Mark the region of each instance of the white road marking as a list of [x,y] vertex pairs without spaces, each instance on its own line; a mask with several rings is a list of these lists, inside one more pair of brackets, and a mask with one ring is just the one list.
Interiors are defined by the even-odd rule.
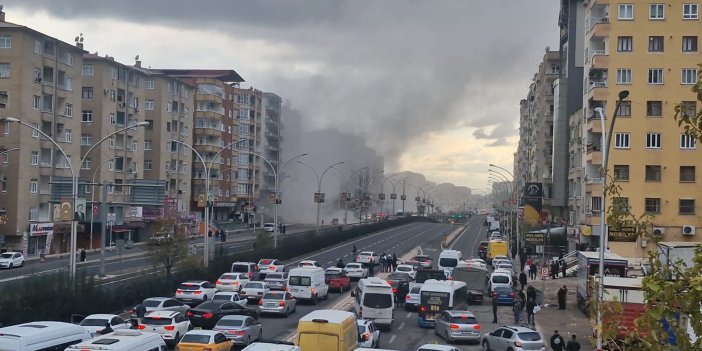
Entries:
[[405,324],[405,322],[402,322],[400,326],[399,325],[398,330],[402,330],[404,328]]
[[407,313],[406,318],[409,319],[411,317],[412,313]]
[[390,339],[389,338],[389,342],[391,345],[394,341],[396,337],[396,335],[392,335]]

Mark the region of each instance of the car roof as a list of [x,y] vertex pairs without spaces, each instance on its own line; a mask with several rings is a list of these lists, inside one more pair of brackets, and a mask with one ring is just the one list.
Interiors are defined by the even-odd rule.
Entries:
[[212,330],[208,330],[200,329],[202,330],[195,329],[187,332],[186,334],[203,335],[212,336],[218,333],[222,333],[221,332]]
[[491,274],[494,275],[498,275],[507,276],[511,277],[511,273],[507,271],[498,269]]
[[474,313],[466,310],[446,310],[447,313],[452,316],[464,316],[475,317]]
[[7,252],[3,252],[3,254],[13,254],[20,253],[21,255],[21,252],[11,251],[5,251]]
[[252,318],[252,317],[245,315],[225,315],[219,320],[244,320],[248,318]]
[[376,252],[372,251],[363,251],[359,254],[373,254]]
[[268,261],[274,261],[278,259],[270,258],[263,258],[258,261],[260,262],[265,260]]
[[191,280],[183,282],[180,284],[196,284],[200,285],[208,282],[206,281],[200,281],[194,280]]
[[355,319],[355,316],[352,312],[336,310],[315,310],[300,318],[300,321],[312,321],[316,319],[326,320],[330,323],[340,323],[350,318]]
[[325,268],[325,272],[329,272],[333,271],[336,272],[340,272],[343,270],[340,268],[332,267],[330,267],[326,269]]
[[162,302],[168,300],[172,300],[175,298],[165,297],[152,297],[142,300],[145,301],[149,300],[152,301],[158,301]]
[[119,315],[111,314],[92,314],[87,316],[83,319],[110,319],[115,317]]
[[239,261],[237,262],[233,262],[232,265],[235,264],[241,264],[248,265],[252,264],[256,265],[255,264],[254,262],[247,262]]
[[412,268],[416,267],[414,265],[406,264],[401,264],[397,265],[398,269],[400,267],[408,267]]
[[239,293],[237,292],[219,291],[214,295],[219,295],[232,296],[239,295]]
[[160,317],[172,317],[179,313],[180,312],[175,311],[159,310],[158,311],[154,311],[146,314],[145,317],[155,317],[153,316]]
[[503,326],[500,328],[503,328],[511,330],[518,332],[535,332],[539,333],[536,330],[528,327],[520,326]]
[[456,349],[455,347],[447,345],[431,344],[427,344],[420,346],[419,349],[431,350],[442,351],[450,351]]
[[346,264],[346,266],[351,265],[361,266],[362,264],[358,262],[350,262]]

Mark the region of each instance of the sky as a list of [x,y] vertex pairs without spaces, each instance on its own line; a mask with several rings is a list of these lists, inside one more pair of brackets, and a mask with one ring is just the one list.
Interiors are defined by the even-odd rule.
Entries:
[[28,26],[69,43],[80,33],[85,37],[85,50],[104,56],[108,54],[124,64],[133,64],[137,54],[144,66],[155,68],[215,68],[236,70],[251,86],[280,95],[303,114],[303,129],[334,129],[362,137],[385,158],[386,171],[410,171],[422,173],[432,182],[448,182],[477,189],[487,189],[488,165],[493,163],[511,170],[518,139],[519,102],[526,94],[547,46],[557,50],[559,2],[554,0],[372,0],[198,0],[108,0],[7,0],[3,2],[7,21]]

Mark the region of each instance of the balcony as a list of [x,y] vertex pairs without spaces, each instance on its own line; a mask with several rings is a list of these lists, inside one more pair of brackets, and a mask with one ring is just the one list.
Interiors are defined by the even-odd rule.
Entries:
[[201,144],[197,144],[193,145],[196,150],[201,153],[216,153],[220,151],[222,149],[223,145],[221,146],[217,144],[211,143],[206,143]]
[[590,50],[590,55],[589,60],[591,63],[591,67],[594,68],[606,69],[609,64],[609,53],[605,50],[595,49],[597,50]]
[[224,132],[224,128],[223,126],[201,125],[198,125],[194,126],[194,133],[195,135],[204,136],[210,136],[221,137],[223,132]]
[[602,154],[600,145],[593,144],[589,144],[587,145],[586,154],[586,161],[591,164],[597,164],[601,165],[602,163]]
[[195,100],[199,102],[210,102],[218,104],[222,104],[222,100],[223,100],[221,96],[216,94],[211,94],[207,93],[197,92],[195,95]]
[[602,189],[601,178],[588,178],[586,181],[585,189],[586,193],[591,193],[597,195],[602,194]]
[[222,108],[221,110],[209,109],[197,109],[194,113],[194,118],[201,118],[216,119],[221,120],[221,119],[224,115],[224,109]]
[[279,137],[277,133],[267,132],[265,132],[265,136],[268,138],[274,139],[278,139],[278,137]]
[[606,78],[594,78],[586,80],[586,85],[585,89],[588,99],[591,99],[599,101],[603,101],[607,100],[607,94],[608,82]]
[[608,37],[611,29],[611,25],[608,17],[602,16],[604,17],[590,17],[590,29],[588,34],[593,38],[601,38]]
[[587,131],[593,133],[602,133],[602,124],[599,116],[597,112],[593,111],[591,115],[588,117],[586,127]]

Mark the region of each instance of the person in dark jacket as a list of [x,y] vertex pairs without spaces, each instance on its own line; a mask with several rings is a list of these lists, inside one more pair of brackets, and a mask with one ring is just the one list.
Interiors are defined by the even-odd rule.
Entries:
[[393,271],[397,269],[398,263],[398,259],[395,253],[393,253],[392,256],[392,269]]
[[531,299],[534,301],[536,301],[536,290],[533,285],[532,287],[531,285],[527,287],[526,296],[527,300],[530,299]]
[[145,306],[141,303],[139,303],[135,308],[135,314],[138,321],[139,323],[143,319],[147,311]]
[[387,262],[385,253],[383,253],[380,257],[379,259],[381,267],[381,271],[384,272],[388,271],[387,270]]
[[398,298],[397,305],[398,307],[403,308],[405,303],[406,297],[409,292],[409,285],[406,283],[400,283],[398,287],[397,298]]
[[497,297],[493,294],[492,301],[493,320],[493,323],[498,323],[497,315],[498,305]]
[[566,309],[566,305],[567,287],[564,285],[559,288],[557,295],[559,308],[559,309],[564,310]]
[[101,335],[105,335],[113,332],[114,331],[111,327],[109,322],[107,322],[105,328],[97,332],[97,333]]
[[527,323],[531,325],[535,325],[535,321],[534,314],[535,314],[534,310],[536,305],[533,299],[528,299],[526,303],[527,321]]
[[529,274],[531,279],[534,280],[536,279],[537,273],[537,267],[536,262],[532,262],[530,266],[529,267]]
[[555,330],[553,335],[550,339],[550,345],[553,351],[564,351],[565,345],[565,341],[561,335],[559,334],[558,330]]
[[577,341],[575,333],[574,335],[573,333],[572,338],[566,345],[565,350],[568,351],[580,351],[581,347],[580,343]]
[[83,249],[81,249],[80,256],[80,260],[81,262],[85,262],[87,259],[87,254],[85,250]]
[[565,261],[566,260],[561,260],[561,269],[563,278],[566,278],[566,275],[567,265]]
[[559,270],[559,267],[555,260],[551,262],[550,269],[550,273],[551,277],[553,280],[557,279],[557,275]]
[[519,282],[521,286],[521,290],[524,290],[526,285],[527,285],[527,275],[522,271],[519,276]]
[[342,259],[340,258],[339,258],[336,265],[337,268],[344,268],[345,266],[345,265]]
[[525,266],[527,262],[528,257],[527,259],[526,253],[524,249],[521,250],[523,251],[519,254],[520,258],[520,263],[521,271],[523,271],[525,270]]

